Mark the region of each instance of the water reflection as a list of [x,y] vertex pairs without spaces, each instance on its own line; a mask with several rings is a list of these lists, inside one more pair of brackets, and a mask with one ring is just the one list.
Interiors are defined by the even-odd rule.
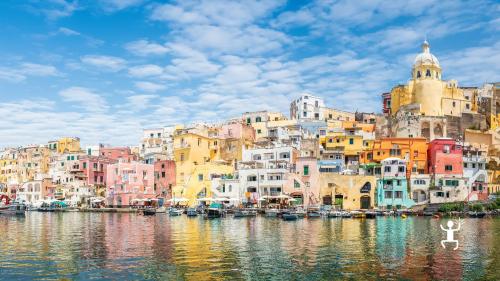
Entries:
[[0,279],[9,280],[28,279],[127,280],[302,280],[306,279],[351,280],[409,279],[414,280],[500,280],[498,265],[500,261],[500,219],[467,219],[457,237],[461,244],[457,251],[441,248],[439,244],[444,235],[438,226],[446,221],[426,218],[379,218],[375,220],[335,219],[301,220],[290,222],[261,217],[241,219],[204,220],[200,218],[172,217],[165,215],[146,217],[133,214],[49,213],[29,213],[26,218],[0,217],[0,222],[4,227],[0,240]]

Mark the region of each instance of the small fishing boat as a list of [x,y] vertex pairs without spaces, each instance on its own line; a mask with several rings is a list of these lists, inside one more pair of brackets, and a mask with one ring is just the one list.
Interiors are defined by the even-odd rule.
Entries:
[[486,214],[486,212],[468,212],[468,216],[472,218],[483,218]]
[[169,211],[169,215],[172,216],[179,216],[183,214],[183,210],[178,209],[174,208],[171,208]]
[[236,218],[249,217],[253,217],[257,215],[257,212],[253,210],[249,210],[239,209],[237,210],[235,210],[234,213],[233,217]]
[[9,205],[7,209],[4,208],[0,209],[0,213],[1,215],[20,216],[25,216],[26,206],[25,204],[19,203],[14,202]]
[[187,211],[187,216],[190,217],[194,217],[198,216],[198,213],[196,209],[194,208],[188,208]]
[[272,208],[274,209],[266,209],[265,212],[265,216],[268,217],[277,217],[279,213],[279,211],[280,210]]
[[356,211],[351,211],[351,214],[352,218],[366,218],[366,214],[364,212]]
[[301,208],[297,208],[299,209],[295,209],[292,213],[297,215],[299,217],[297,218],[302,218],[306,217],[307,213],[306,211]]
[[346,211],[342,211],[341,213],[341,217],[344,218],[351,218],[352,216],[352,214],[351,213]]
[[327,216],[330,218],[334,218],[343,216],[342,215],[342,212],[340,211],[335,210],[331,210],[328,214]]
[[307,218],[320,218],[321,216],[320,212],[316,211],[308,211],[307,214]]
[[377,212],[373,211],[366,211],[365,213],[365,217],[371,219],[372,219],[376,218],[377,214]]
[[224,216],[224,212],[222,206],[222,204],[216,202],[212,202],[208,208],[207,211],[206,215],[205,213],[205,218],[209,219],[214,218],[220,218]]
[[156,215],[156,209],[154,208],[145,208],[141,211],[143,211],[143,215],[145,216]]
[[298,219],[298,215],[293,213],[287,212],[286,212],[282,214],[282,219],[286,221],[291,221],[296,220]]

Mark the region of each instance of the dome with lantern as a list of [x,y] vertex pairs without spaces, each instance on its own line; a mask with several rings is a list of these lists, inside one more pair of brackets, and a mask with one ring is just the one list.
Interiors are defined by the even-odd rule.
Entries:
[[432,65],[436,67],[440,68],[439,62],[437,58],[431,53],[430,52],[430,46],[426,39],[422,45],[422,53],[418,54],[415,59],[414,64],[414,68],[421,65]]

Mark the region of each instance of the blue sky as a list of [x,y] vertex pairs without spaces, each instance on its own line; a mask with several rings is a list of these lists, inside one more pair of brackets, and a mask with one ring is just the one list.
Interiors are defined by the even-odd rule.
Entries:
[[413,60],[423,40],[427,38],[443,69],[443,79],[457,79],[460,86],[476,86],[500,80],[500,5],[494,1],[433,1],[429,0],[391,1],[194,1],[102,0],[88,1],[54,0],[0,0],[0,147],[44,142],[62,136],[79,136],[85,144],[103,143],[129,145],[137,145],[144,128],[199,121],[216,121],[238,116],[244,111],[273,110],[288,114],[289,102],[303,91],[324,97],[327,106],[347,110],[380,112],[380,94],[408,80]]

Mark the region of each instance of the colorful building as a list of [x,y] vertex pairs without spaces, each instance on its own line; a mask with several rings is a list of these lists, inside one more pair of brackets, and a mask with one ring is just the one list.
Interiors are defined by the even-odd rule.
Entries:
[[154,191],[154,166],[149,164],[145,164],[137,162],[118,162],[118,163],[107,165],[106,182],[106,201],[108,206],[119,207],[127,207],[134,204],[134,200],[147,199],[151,199],[156,197],[156,193]]
[[406,161],[398,158],[391,157],[381,161],[382,167],[382,177],[377,180],[377,201],[376,201],[378,208],[388,210],[409,208],[416,204],[409,198],[406,172],[407,166]]
[[175,161],[171,160],[164,160],[160,161],[156,161],[154,164],[154,177],[155,175],[154,187],[155,193],[160,197],[166,199],[170,199],[172,194],[172,190],[176,183],[175,176],[176,178],[175,165]]
[[126,163],[130,163],[137,160],[137,155],[133,154],[130,147],[104,147],[100,148],[100,155],[114,161]]
[[320,173],[320,202],[324,205],[332,205],[339,209],[349,210],[372,209],[376,207],[375,194],[376,179],[374,176],[354,175],[343,175],[328,173]]

